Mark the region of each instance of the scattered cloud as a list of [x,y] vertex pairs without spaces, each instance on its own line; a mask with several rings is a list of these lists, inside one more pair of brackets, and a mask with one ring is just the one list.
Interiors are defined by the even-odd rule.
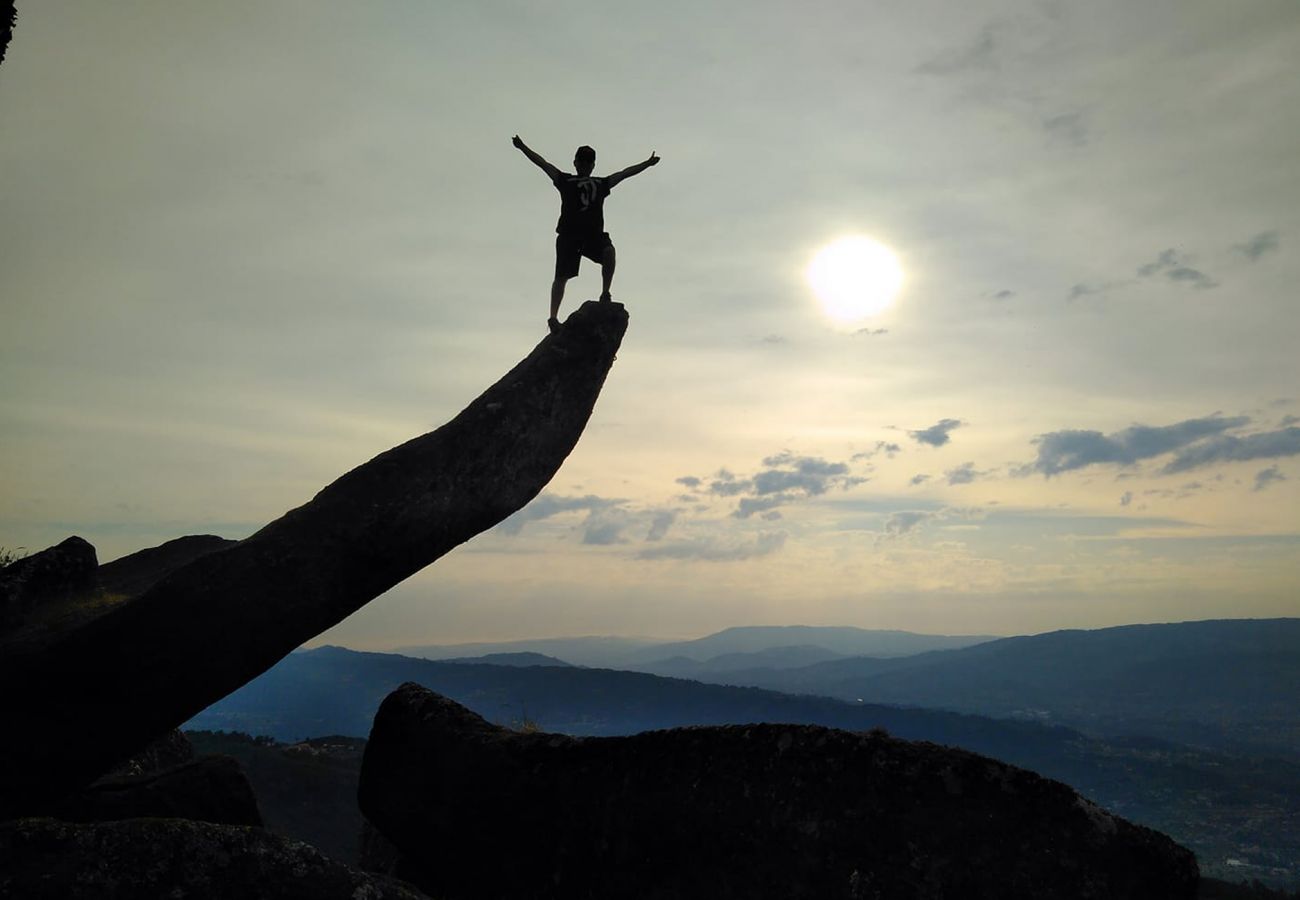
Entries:
[[631,517],[627,510],[616,507],[591,510],[583,525],[582,543],[588,545],[601,546],[628,543],[621,533],[631,524]]
[[1175,451],[1203,438],[1246,425],[1249,420],[1245,417],[1223,417],[1216,414],[1205,418],[1192,419],[1166,426],[1135,425],[1109,435],[1089,430],[1065,430],[1039,435],[1034,441],[1038,446],[1037,459],[1016,471],[1021,475],[1039,472],[1048,476],[1097,464],[1131,465],[1139,461]]
[[693,476],[684,476],[676,479],[675,482],[684,486],[691,490],[696,490],[700,488],[702,484],[702,480],[700,478]]
[[1272,484],[1278,482],[1286,480],[1286,476],[1282,474],[1277,466],[1273,465],[1256,473],[1254,480],[1254,491],[1262,491]]
[[1223,462],[1244,461],[1300,455],[1300,427],[1292,426],[1273,431],[1244,435],[1220,434],[1182,449],[1161,471],[1166,474],[1181,472],[1202,466]]
[[638,552],[636,557],[643,560],[688,559],[711,561],[739,561],[766,556],[778,551],[783,547],[787,537],[786,531],[760,533],[752,539],[739,541],[724,541],[712,538],[705,538],[657,543]]
[[1126,491],[1121,497],[1119,502],[1122,507],[1130,506],[1133,499],[1133,493],[1130,491]]
[[886,520],[883,533],[885,537],[895,537],[907,534],[913,531],[916,527],[925,522],[935,518],[940,514],[930,511],[903,510],[893,513]]
[[1256,262],[1262,257],[1277,250],[1280,244],[1278,231],[1272,230],[1257,234],[1240,244],[1235,245],[1233,249],[1251,261]]
[[770,334],[761,338],[760,342],[770,344],[782,344],[787,342],[786,338],[780,335],[774,334]]
[[993,294],[993,299],[1000,300],[1004,300],[1012,298],[1017,295],[1015,291],[1008,289],[1002,289]]
[[1191,267],[1185,256],[1170,248],[1161,252],[1155,260],[1138,267],[1136,274],[1140,277],[1146,278],[1162,275],[1170,280],[1188,285],[1198,289],[1210,289],[1218,286],[1218,282],[1199,270]]
[[853,336],[873,336],[888,334],[888,329],[884,328],[876,328],[874,329],[867,327],[853,331]]
[[932,477],[928,474],[915,474],[909,481],[910,485],[914,486],[922,484]]
[[947,444],[950,440],[949,433],[964,424],[961,420],[945,418],[934,425],[924,429],[907,432],[910,436],[918,442],[937,447]]

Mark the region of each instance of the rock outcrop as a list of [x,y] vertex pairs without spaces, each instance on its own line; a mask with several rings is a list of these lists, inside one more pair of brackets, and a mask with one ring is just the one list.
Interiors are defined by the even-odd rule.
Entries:
[[581,739],[551,734],[510,732],[410,682],[387,697],[377,714],[363,763],[359,795],[363,814],[403,856],[396,872],[433,895],[450,898],[563,897],[676,898],[936,898],[1149,900],[1195,897],[1198,872],[1193,855],[1164,836],[1109,815],[1066,786],[976,754],[935,745],[811,726],[759,725],[687,728],[622,737]]
[[582,434],[627,326],[627,314],[619,303],[586,303],[574,313],[558,333],[547,336],[533,352],[447,424],[377,456],[323,489],[315,498],[234,545],[205,554],[176,569],[136,597],[112,605],[88,621],[0,647],[0,716],[10,737],[0,745],[0,819],[22,815],[85,786],[160,735],[263,672],[289,652],[455,547],[521,508],[548,483]]
[[49,601],[71,598],[93,592],[97,587],[97,557],[94,547],[82,538],[73,536],[66,539],[58,545],[19,559],[0,569],[0,630],[12,629],[26,620],[37,607]]
[[269,900],[428,900],[416,889],[393,879],[356,871],[323,855],[310,846],[259,829],[162,818],[90,824],[78,824],[46,819],[26,819],[0,824],[0,897],[16,900],[139,900],[143,898],[183,897],[187,900],[224,900],[254,897]]
[[188,819],[222,824],[262,826],[263,822],[252,787],[239,762],[232,757],[221,755],[206,755],[159,771],[136,775],[120,775],[103,778],[50,811],[54,817],[71,822],[102,822],[144,817]]
[[106,593],[131,597],[138,596],[178,569],[215,551],[232,547],[239,542],[212,535],[192,535],[170,540],[156,547],[144,549],[101,565],[97,574],[99,585]]

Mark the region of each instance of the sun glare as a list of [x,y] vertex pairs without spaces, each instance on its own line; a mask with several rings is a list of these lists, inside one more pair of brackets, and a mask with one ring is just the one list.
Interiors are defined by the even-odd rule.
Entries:
[[897,256],[885,245],[864,236],[847,236],[831,242],[818,251],[807,268],[806,277],[827,316],[839,324],[854,324],[879,313],[893,303],[902,285],[903,273]]

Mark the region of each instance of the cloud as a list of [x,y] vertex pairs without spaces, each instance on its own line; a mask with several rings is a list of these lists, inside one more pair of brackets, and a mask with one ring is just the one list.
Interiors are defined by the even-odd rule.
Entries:
[[855,330],[852,334],[854,336],[873,336],[888,334],[888,329],[884,328],[876,328],[874,329],[867,327]]
[[678,513],[674,510],[662,510],[654,513],[650,528],[644,540],[652,542],[663,539],[676,519]]
[[718,471],[708,488],[709,493],[721,496],[733,496],[748,492],[752,487],[752,482],[748,479],[739,479],[727,469],[723,468]]
[[1052,141],[1078,147],[1083,146],[1088,142],[1089,135],[1084,114],[1077,112],[1072,112],[1051,116],[1043,120],[1042,126]]
[[631,523],[631,519],[627,511],[619,508],[592,509],[583,525],[582,543],[586,545],[604,546],[624,543],[628,542],[622,537],[622,533]]
[[576,510],[586,510],[590,513],[622,505],[625,500],[603,498],[593,495],[587,495],[580,497],[569,497],[551,494],[542,494],[522,509],[507,518],[496,527],[498,531],[511,535],[518,535],[527,523],[540,521],[565,512]]
[[702,481],[700,478],[693,476],[684,476],[674,479],[676,483],[681,484],[692,490],[696,490],[702,485]]
[[916,527],[925,522],[936,518],[939,514],[935,512],[925,511],[905,510],[892,513],[885,523],[883,535],[887,537],[898,537],[912,532]]
[[1254,491],[1262,491],[1272,484],[1278,482],[1286,480],[1286,476],[1282,474],[1276,465],[1273,465],[1256,473],[1254,480]]
[[972,71],[989,71],[998,68],[997,54],[998,43],[992,26],[986,26],[972,43],[943,53],[919,66],[917,71],[921,73],[941,76],[956,75]]
[[1171,247],[1161,252],[1155,260],[1138,267],[1136,274],[1144,278],[1162,274],[1170,280],[1187,284],[1196,289],[1210,289],[1218,286],[1218,282],[1202,272],[1189,266],[1185,257]]
[[1002,300],[1009,299],[1015,296],[1015,291],[1008,289],[1002,289],[993,294],[993,299]]
[[709,561],[738,561],[762,557],[777,552],[783,547],[787,537],[786,531],[760,533],[751,540],[728,542],[707,538],[658,543],[639,552],[636,557],[643,560],[690,559]]
[[1067,296],[1068,302],[1088,296],[1099,296],[1107,293],[1116,288],[1123,286],[1124,282],[1100,282],[1096,283],[1076,283],[1070,290]]
[[932,477],[928,474],[916,474],[909,480],[909,484],[913,486],[919,485],[927,481]]
[[944,471],[946,480],[949,485],[969,484],[988,472],[976,470],[973,462],[966,462],[955,468]]
[[1133,494],[1131,491],[1127,491],[1120,497],[1120,506],[1126,507],[1130,505],[1133,499]]
[[1170,474],[1216,463],[1284,457],[1300,455],[1300,427],[1292,426],[1272,431],[1241,436],[1221,434],[1182,449],[1161,471],[1165,474]]
[[739,499],[737,508],[732,515],[737,518],[747,518],[756,513],[766,513],[799,498],[797,494],[781,493],[763,497],[751,498],[747,497]]
[[909,431],[908,434],[918,442],[937,447],[943,446],[949,442],[949,433],[963,424],[960,420],[946,418],[928,428],[915,431]]
[[1235,245],[1233,249],[1246,257],[1252,262],[1256,262],[1262,257],[1277,250],[1280,244],[1278,231],[1274,230],[1258,233],[1243,243]]
[[896,443],[881,441],[877,441],[873,449],[855,454],[851,457],[851,461],[868,460],[881,453],[885,454],[887,458],[893,459],[895,455],[901,451],[901,447]]
[[1089,430],[1065,430],[1039,435],[1034,441],[1038,446],[1036,460],[1016,470],[1016,474],[1023,475],[1039,472],[1048,477],[1060,473],[1098,464],[1131,465],[1139,461],[1179,450],[1200,440],[1248,424],[1247,417],[1223,417],[1216,414],[1208,417],[1187,420],[1167,426],[1136,425],[1109,435]]

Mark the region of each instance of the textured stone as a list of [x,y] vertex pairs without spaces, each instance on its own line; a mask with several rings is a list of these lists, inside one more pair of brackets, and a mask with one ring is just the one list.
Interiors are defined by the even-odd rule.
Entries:
[[439,695],[408,682],[388,697],[378,712],[364,758],[359,795],[363,814],[403,856],[395,871],[432,894],[446,898],[567,897],[671,898],[838,898],[1040,900],[1155,900],[1195,897],[1198,874],[1193,855],[1166,837],[1108,814],[1061,784],[968,751],[812,726],[763,725],[687,728],[605,739],[517,733],[495,726]]
[[207,554],[234,546],[239,542],[212,535],[191,535],[168,541],[156,547],[142,550],[101,565],[97,574],[100,585],[106,593],[136,596],[143,593],[172,572]]
[[425,896],[413,887],[386,877],[356,871],[323,855],[308,845],[255,828],[171,819],[133,819],[109,823],[77,824],[48,819],[27,819],[0,824],[0,898],[20,900],[144,900],[148,898],[184,898],[188,900],[229,900],[236,897],[264,900],[420,900]]
[[206,554],[170,573],[143,593],[69,630],[0,650],[0,719],[14,738],[0,743],[0,818],[23,814],[80,788],[141,749],[147,743],[260,674],[299,645],[333,625],[456,546],[516,512],[543,489],[576,444],[588,420],[626,328],[628,315],[619,303],[592,303],[582,305],[557,334],[549,335],[524,360],[444,426],[383,453],[324,488],[315,498],[235,545]]

